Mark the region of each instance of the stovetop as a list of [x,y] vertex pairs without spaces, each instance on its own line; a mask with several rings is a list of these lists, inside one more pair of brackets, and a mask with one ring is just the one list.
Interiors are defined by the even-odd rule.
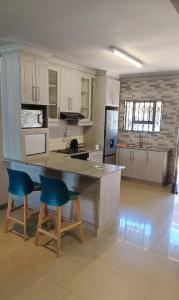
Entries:
[[74,154],[83,153],[86,151],[81,149],[77,149],[65,148],[67,149],[54,150],[53,152],[61,153],[68,154]]

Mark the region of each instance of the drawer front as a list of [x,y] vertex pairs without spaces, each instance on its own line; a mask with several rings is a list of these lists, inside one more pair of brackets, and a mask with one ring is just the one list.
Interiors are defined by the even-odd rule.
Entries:
[[46,152],[46,134],[44,133],[40,133],[42,134],[30,134],[25,136],[25,153],[26,155],[30,155],[44,153]]

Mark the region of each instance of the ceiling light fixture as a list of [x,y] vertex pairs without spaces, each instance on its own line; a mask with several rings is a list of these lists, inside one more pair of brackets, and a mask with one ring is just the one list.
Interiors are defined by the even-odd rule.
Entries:
[[138,60],[130,55],[126,53],[121,50],[118,49],[114,47],[112,47],[110,48],[113,54],[118,57],[134,65],[139,68],[142,68],[143,64],[143,63]]

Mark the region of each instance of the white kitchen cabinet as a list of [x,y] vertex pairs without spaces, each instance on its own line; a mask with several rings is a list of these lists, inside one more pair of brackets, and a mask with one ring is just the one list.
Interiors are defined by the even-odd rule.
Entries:
[[48,69],[47,60],[40,57],[38,57],[28,54],[24,53],[20,55],[21,67],[21,103],[26,104],[48,105]]
[[122,172],[122,175],[127,177],[131,177],[132,173],[132,164],[131,166],[132,151],[129,149],[125,149],[121,148],[117,150],[116,158],[116,162],[118,165],[125,166],[125,168]]
[[30,104],[34,102],[35,104],[35,96],[36,90],[35,92],[36,87],[35,70],[35,65],[34,56],[28,55],[23,55],[25,54],[21,55],[21,102],[25,104]]
[[60,69],[57,67],[59,66],[49,65],[48,72],[48,77],[49,95],[49,122],[59,121],[58,120],[58,115],[60,103],[59,99],[60,91]]
[[37,104],[46,105],[48,105],[49,102],[48,97],[48,61],[41,58],[35,58],[36,74],[36,78],[37,96]]
[[140,179],[145,179],[146,177],[146,168],[147,156],[147,152],[143,150],[137,149],[133,150],[131,150],[131,158],[132,170],[131,175],[133,178]]
[[46,156],[48,155],[49,151],[49,133],[48,128],[34,128],[32,129],[22,129],[22,133],[21,131],[22,137],[22,148],[23,158],[28,160],[29,159],[34,155],[40,155],[41,157]]
[[41,133],[39,134],[27,134],[25,137],[25,146],[26,146],[25,150],[25,154],[27,155],[31,155],[45,153],[46,151],[46,137],[45,133]]
[[147,159],[146,174],[146,178],[147,180],[156,182],[161,183],[165,181],[167,166],[167,152],[162,152],[148,151],[147,154]]
[[81,112],[85,117],[86,118],[79,121],[79,125],[84,126],[88,126],[93,124],[93,111],[94,85],[94,77],[89,74],[81,74]]
[[118,80],[114,80],[114,105],[117,107],[119,107],[120,93],[120,82]]
[[106,104],[107,106],[111,106],[118,107],[119,105],[120,89],[120,82],[114,78],[108,77],[106,79]]
[[166,182],[167,174],[167,168],[168,152],[166,151],[149,151],[141,149],[135,149],[121,148],[117,150],[117,157],[116,155],[117,164],[125,166],[125,168],[123,172],[122,171],[123,176],[150,181],[163,184]]
[[99,150],[98,151],[94,151],[89,153],[89,157],[88,160],[91,161],[95,161],[101,163],[103,162],[103,152]]
[[64,68],[61,72],[61,98],[60,111],[65,112],[78,112],[78,114],[81,110],[81,99],[80,90],[81,92],[80,85],[81,87],[80,80],[80,75],[79,71],[78,71],[71,69]]

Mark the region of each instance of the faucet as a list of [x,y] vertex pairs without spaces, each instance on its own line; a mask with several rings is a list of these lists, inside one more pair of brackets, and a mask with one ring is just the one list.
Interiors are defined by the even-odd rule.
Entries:
[[144,137],[142,132],[140,133],[139,134],[139,148],[143,148],[144,144]]

